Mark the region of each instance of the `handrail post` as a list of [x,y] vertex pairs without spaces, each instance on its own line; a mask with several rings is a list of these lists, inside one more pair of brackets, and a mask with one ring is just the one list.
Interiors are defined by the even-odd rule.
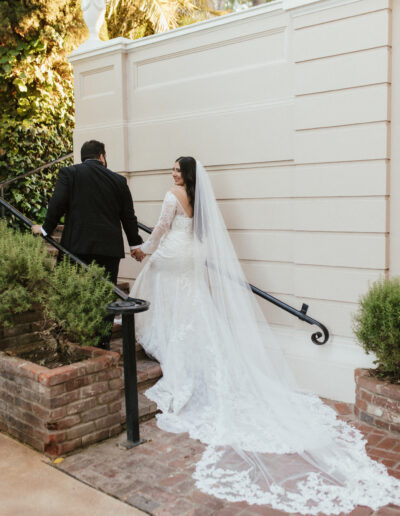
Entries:
[[134,314],[148,310],[150,303],[143,300],[129,298],[125,301],[117,301],[106,306],[107,312],[114,315],[122,315],[123,347],[124,380],[125,390],[126,420],[127,436],[127,440],[121,443],[119,446],[130,449],[147,441],[140,438],[139,423],[138,393],[137,386],[136,347]]

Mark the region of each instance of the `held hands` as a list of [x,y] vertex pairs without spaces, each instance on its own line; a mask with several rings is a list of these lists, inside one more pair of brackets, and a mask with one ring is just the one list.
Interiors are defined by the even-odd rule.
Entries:
[[33,234],[36,235],[40,235],[42,233],[41,228],[42,230],[42,226],[40,225],[33,225],[31,228]]
[[146,255],[140,248],[135,248],[137,249],[131,249],[130,253],[132,258],[135,258],[137,261],[142,262]]

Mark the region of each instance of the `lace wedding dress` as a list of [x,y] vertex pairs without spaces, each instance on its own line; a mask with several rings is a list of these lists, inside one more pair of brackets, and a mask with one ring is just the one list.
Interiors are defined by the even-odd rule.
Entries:
[[246,501],[251,504],[265,504],[290,513],[297,512],[308,515],[349,513],[357,505],[367,505],[374,509],[389,503],[400,504],[400,481],[388,475],[384,466],[370,459],[365,452],[365,442],[359,431],[336,418],[336,413],[316,397],[297,388],[283,356],[246,282],[230,240],[204,168],[197,162],[194,218],[189,218],[172,192],[166,193],[159,221],[150,237],[141,247],[144,252],[152,255],[135,282],[130,296],[151,301],[151,309],[136,318],[137,337],[147,353],[159,361],[164,375],[145,395],[156,403],[163,413],[157,417],[158,427],[169,432],[188,432],[192,438],[200,440],[208,446],[194,472],[197,487],[205,492],[230,501]]

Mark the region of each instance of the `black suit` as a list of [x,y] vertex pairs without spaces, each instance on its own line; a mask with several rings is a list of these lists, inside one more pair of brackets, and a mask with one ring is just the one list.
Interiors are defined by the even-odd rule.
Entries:
[[88,160],[81,164],[64,168],[60,170],[54,193],[50,201],[43,228],[49,235],[54,231],[61,217],[65,213],[65,224],[61,244],[71,252],[78,255],[97,255],[124,258],[124,251],[121,222],[130,246],[142,244],[142,239],[138,233],[137,219],[134,212],[132,198],[125,178],[107,169],[98,160]]
[[[65,223],[61,241],[61,245],[87,263],[94,261],[106,269],[112,282],[116,284],[120,259],[124,257],[124,249],[121,222],[130,246],[135,246],[142,243],[142,239],[138,233],[137,219],[134,212],[132,197],[125,178],[109,170],[96,160],[87,160],[83,163],[64,168],[60,170],[54,193],[50,201],[43,228],[46,233],[50,235],[56,227],[61,217],[65,214]],[[109,337],[100,346],[109,349]],[[107,319],[112,321],[113,317]]]

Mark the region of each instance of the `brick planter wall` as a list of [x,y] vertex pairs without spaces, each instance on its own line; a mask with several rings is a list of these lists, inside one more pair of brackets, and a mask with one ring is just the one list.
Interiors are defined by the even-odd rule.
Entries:
[[65,454],[83,446],[102,440],[119,433],[122,429],[123,417],[121,409],[122,403],[122,369],[118,365],[119,357],[118,353],[88,347],[84,349],[89,359],[66,366],[50,369],[6,354],[0,351],[0,430],[6,432],[49,456],[54,457]]
[[355,369],[356,393],[355,413],[358,418],[367,423],[390,431],[400,433],[400,385],[391,384],[379,380],[369,375],[368,369]]

